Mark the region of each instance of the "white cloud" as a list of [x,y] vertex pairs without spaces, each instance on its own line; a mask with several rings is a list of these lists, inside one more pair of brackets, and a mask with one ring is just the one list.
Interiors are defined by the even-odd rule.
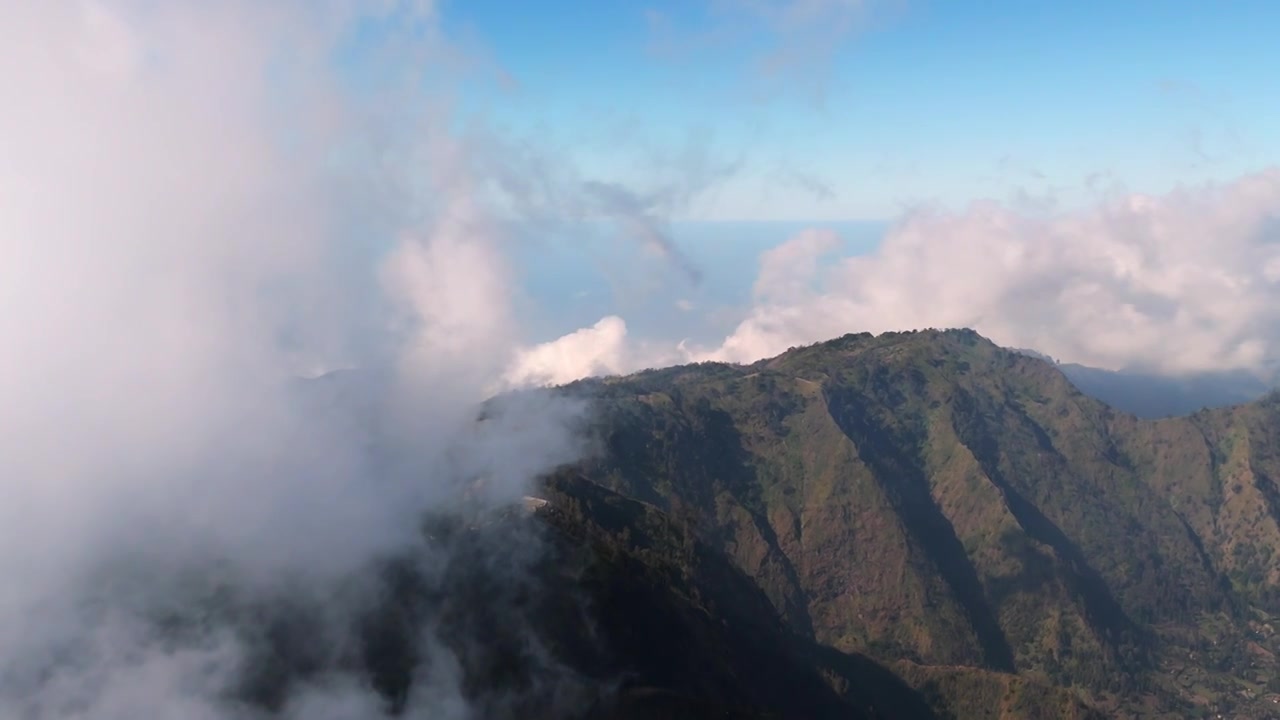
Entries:
[[630,354],[627,344],[627,326],[621,318],[608,315],[589,328],[580,329],[554,340],[522,350],[505,373],[504,379],[510,386],[531,386],[563,384],[584,377],[616,374],[629,371]]
[[[410,12],[430,27],[431,3],[382,3],[374,10],[352,3],[49,0],[0,4],[0,159],[0,331],[5,347],[0,394],[0,717],[228,717],[220,699],[246,648],[213,628],[192,647],[159,642],[141,617],[179,596],[178,571],[214,561],[227,563],[248,591],[265,591],[288,578],[320,589],[416,537],[421,511],[450,502],[459,484],[480,473],[496,479],[485,488],[493,502],[517,502],[535,473],[573,457],[578,447],[566,426],[574,408],[518,406],[498,432],[473,430],[474,409],[513,351],[503,244],[482,205],[472,147],[452,133],[438,33],[414,33],[386,47],[385,93],[368,99],[349,94],[329,63],[357,19],[370,12]],[[391,364],[386,412],[398,434],[386,439],[414,461],[403,473],[375,474],[359,427],[314,411],[287,381],[301,370],[363,362]],[[348,244],[384,233],[402,238],[380,274]],[[370,189],[362,192],[343,180],[358,170]],[[423,75],[431,77],[431,97],[420,96]]]
[[583,378],[617,375],[689,361],[694,357],[682,346],[675,347],[659,342],[637,341],[630,337],[625,322],[617,316],[606,316],[591,327],[583,328],[547,342],[522,349],[508,367],[504,376],[504,386],[509,387],[531,387],[561,385]]
[[837,248],[840,241],[837,233],[830,230],[805,230],[784,243],[763,253],[760,259],[760,272],[752,290],[757,300],[779,304],[786,304],[798,301],[812,291],[812,284],[820,262]]
[[1280,170],[1269,170],[1225,185],[1180,190],[1161,197],[1130,195],[1081,212],[1025,215],[996,203],[977,203],[963,212],[923,211],[905,217],[888,234],[873,255],[847,258],[821,272],[814,258],[831,247],[833,239],[805,232],[764,256],[756,289],[757,303],[723,345],[700,357],[745,362],[783,352],[787,347],[860,331],[876,332],[928,327],[972,327],[1005,345],[1034,348],[1063,359],[1105,367],[1138,366],[1171,373],[1226,368],[1274,369],[1280,361],[1280,286],[1273,271],[1280,259],[1280,242],[1268,233],[1280,211]]

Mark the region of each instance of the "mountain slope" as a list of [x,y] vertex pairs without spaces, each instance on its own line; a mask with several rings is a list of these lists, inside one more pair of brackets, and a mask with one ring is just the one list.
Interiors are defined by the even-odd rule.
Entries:
[[[1276,525],[1279,418],[1275,400],[1173,420],[1144,422],[1084,396],[1050,363],[998,348],[968,330],[848,336],[745,367],[707,364],[578,383],[564,390],[598,399],[602,454],[579,470],[592,481],[664,511],[689,526],[751,576],[792,631],[830,648],[928,667],[968,667],[1043,679],[1074,688],[1096,704],[1184,714],[1194,706],[1241,707],[1266,689],[1245,678],[1274,672],[1271,650],[1239,651],[1254,632],[1265,635],[1278,587],[1271,558],[1280,546]],[[1202,667],[1205,678],[1185,684],[1174,665]]]
[[[627,681],[614,701],[627,704],[656,694],[681,708],[697,699],[703,712],[734,707],[776,718],[916,718],[934,720],[951,717],[1038,717],[1093,718],[1101,717],[1069,694],[1042,683],[966,669],[948,672],[910,666],[885,666],[861,654],[837,651],[788,629],[759,588],[726,557],[695,538],[694,530],[650,506],[623,497],[568,473],[550,480],[546,489],[550,504],[539,514],[557,533],[562,548],[577,548],[576,554],[589,558],[588,569],[577,585],[589,594],[602,648]],[[936,687],[958,682],[965,686],[958,692],[938,692]],[[902,677],[915,677],[923,691],[914,690]],[[675,717],[667,707],[660,713],[643,717]],[[692,714],[688,717],[721,717],[713,714]]]

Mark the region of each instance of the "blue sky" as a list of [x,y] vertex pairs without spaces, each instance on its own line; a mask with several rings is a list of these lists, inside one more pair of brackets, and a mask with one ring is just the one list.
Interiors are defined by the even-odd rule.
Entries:
[[[889,218],[922,201],[960,206],[974,199],[1053,195],[1062,206],[1087,202],[1092,187],[1159,193],[1180,184],[1229,179],[1280,160],[1280,44],[1275,43],[1280,4],[1262,1],[1146,0],[1065,2],[926,0],[873,1],[861,27],[839,38],[830,55],[792,68],[774,84],[764,83],[758,64],[776,37],[767,23],[732,23],[731,0],[628,2],[457,0],[443,4],[445,26],[509,75],[514,84],[490,83],[468,95],[469,105],[496,127],[571,144],[585,173],[643,183],[649,149],[697,141],[737,170],[704,193],[684,213],[691,219],[811,221]],[[819,42],[798,34],[793,43]]]
[[885,229],[883,222],[774,222],[692,221],[674,223],[670,231],[702,276],[700,284],[688,283],[670,273],[661,273],[658,288],[635,283],[630,255],[610,251],[607,242],[602,253],[574,252],[557,253],[550,262],[537,244],[524,244],[516,259],[524,290],[538,302],[528,307],[526,331],[531,338],[547,339],[594,323],[607,313],[624,317],[635,336],[686,339],[699,343],[716,343],[730,333],[752,301],[752,287],[760,254],[807,228],[827,228],[839,233],[843,241],[839,251],[842,255],[862,254],[874,249]]
[[[523,293],[524,341],[541,341],[591,324],[607,313],[623,316],[636,337],[685,338],[714,344],[750,314],[761,253],[818,224],[838,230],[847,257],[882,249],[884,233],[909,210],[925,205],[960,211],[976,201],[997,200],[1019,215],[1094,209],[1104,195],[1139,193],[1159,196],[1177,188],[1234,182],[1280,164],[1280,49],[1280,3],[1261,0],[1080,0],[651,0],[643,2],[440,0],[441,31],[468,61],[437,76],[458,92],[457,119],[547,162],[560,180],[604,182],[639,197],[678,197],[645,209],[705,281],[686,283],[678,268],[644,261],[638,244],[569,223],[550,231],[515,227],[516,268]],[[991,227],[971,237],[960,222],[935,231],[924,259],[955,243],[981,244]],[[1182,255],[1239,228],[1229,224],[1169,254],[1167,272],[1175,278]],[[356,49],[376,49],[394,22],[359,34]],[[819,22],[788,24],[785,9],[819,8]],[[1105,243],[1136,242],[1122,226],[1107,227]],[[851,318],[837,330],[867,326],[868,318]],[[1077,356],[1109,363],[1114,357],[1100,351]],[[1002,317],[1002,299],[984,317]],[[943,320],[911,316],[898,324]],[[1232,236],[1242,254],[1251,240]],[[977,322],[963,313],[945,322]],[[902,284],[915,283],[914,273],[904,270]],[[899,271],[882,262],[880,275]],[[1044,238],[1020,239],[1030,248]]]

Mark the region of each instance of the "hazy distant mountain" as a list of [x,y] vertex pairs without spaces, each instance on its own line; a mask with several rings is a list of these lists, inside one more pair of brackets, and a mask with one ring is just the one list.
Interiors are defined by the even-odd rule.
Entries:
[[1110,371],[1073,364],[1063,364],[1058,367],[1080,390],[1121,410],[1146,418],[1155,418],[1185,415],[1206,408],[1218,408],[1250,402],[1263,396],[1274,387],[1246,371],[1208,372],[1179,377],[1171,377],[1132,371]]
[[1017,352],[1055,364],[1081,391],[1118,409],[1147,419],[1185,415],[1201,409],[1225,407],[1249,402],[1260,398],[1277,386],[1246,371],[1205,372],[1179,376],[1170,376],[1132,370],[1113,371],[1070,363],[1059,363],[1052,358],[1034,350],[1016,349]]

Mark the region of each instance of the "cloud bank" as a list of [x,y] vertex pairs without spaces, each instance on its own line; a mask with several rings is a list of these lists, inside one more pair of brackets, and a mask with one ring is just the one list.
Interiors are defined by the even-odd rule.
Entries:
[[[1110,369],[1136,369],[1173,375],[1204,371],[1245,369],[1271,379],[1280,367],[1280,170],[1270,169],[1225,184],[1181,189],[1162,196],[1119,195],[1082,210],[1046,214],[983,201],[958,212],[927,208],[906,215],[887,233],[877,251],[866,256],[832,257],[840,239],[831,231],[804,231],[762,256],[753,303],[736,329],[717,348],[681,348],[682,359],[749,362],[850,332],[878,332],[936,327],[971,327],[1006,346],[1032,348],[1063,360]],[[546,361],[564,350],[575,357],[606,356],[613,372],[652,365],[649,352],[618,349],[628,342],[616,333],[596,338],[606,348],[572,349],[567,337],[524,355]],[[582,370],[563,363],[557,372],[544,369],[544,376],[562,378]],[[593,336],[578,335],[575,344]]]
[[[0,393],[0,718],[253,717],[242,687],[261,652],[255,616],[296,603],[316,614],[321,669],[272,702],[279,715],[303,718],[380,717],[387,705],[360,675],[331,662],[352,639],[340,631],[378,598],[345,596],[341,588],[366,584],[371,567],[418,544],[423,511],[460,507],[461,494],[488,508],[517,502],[535,475],[577,456],[576,407],[547,401],[513,403],[478,427],[476,407],[511,358],[514,324],[504,240],[485,191],[495,184],[470,140],[456,133],[448,88],[458,75],[430,2],[345,3],[55,0],[0,6],[0,101],[0,334],[6,339]],[[408,709],[440,719],[472,717],[446,647],[424,634],[421,652],[438,657]],[[317,405],[317,389],[296,377],[351,364],[384,368],[353,400]],[[378,82],[351,83],[333,59],[364,52]],[[406,30],[362,51],[360,32],[384,24]]]
[[874,255],[841,259],[828,270],[818,270],[814,261],[833,241],[802,234],[765,257],[756,289],[756,305],[732,335],[710,357],[740,362],[774,354],[789,347],[853,331],[877,332],[927,327],[972,327],[1005,345],[1034,348],[1059,358],[1105,368],[1138,368],[1167,373],[1244,368],[1271,373],[1280,365],[1280,242],[1275,218],[1280,217],[1280,171],[1270,170],[1225,185],[1182,190],[1158,197],[1135,195],[1113,199],[1085,211],[1049,215],[1021,213],[995,203],[978,203],[963,212],[923,211],[908,215],[889,232]]

